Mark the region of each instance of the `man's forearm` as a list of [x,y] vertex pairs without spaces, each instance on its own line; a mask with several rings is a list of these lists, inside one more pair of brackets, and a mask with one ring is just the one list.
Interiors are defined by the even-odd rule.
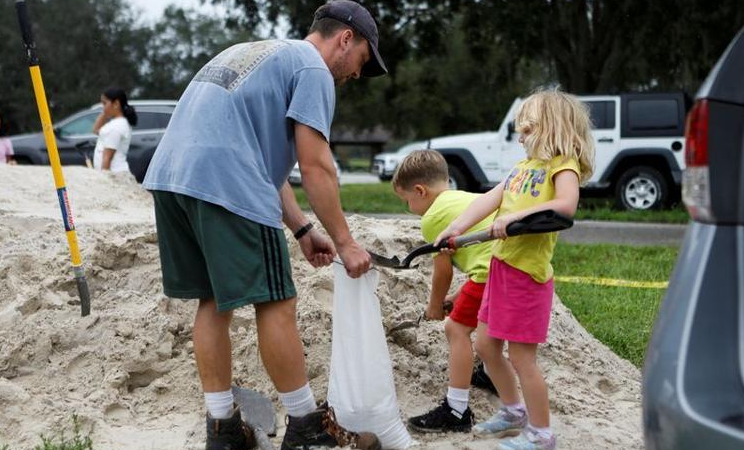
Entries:
[[280,191],[280,195],[282,203],[283,221],[286,226],[294,233],[303,226],[307,224],[309,221],[298,205],[294,192],[289,184],[286,182]]
[[342,245],[351,239],[351,235],[341,208],[337,180],[334,172],[329,173],[323,166],[316,166],[302,171],[302,180],[304,189],[311,207],[327,232],[336,245]]

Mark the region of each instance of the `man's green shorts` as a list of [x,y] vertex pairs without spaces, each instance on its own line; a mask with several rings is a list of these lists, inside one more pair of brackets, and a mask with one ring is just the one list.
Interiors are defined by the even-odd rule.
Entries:
[[191,197],[166,191],[153,191],[164,291],[170,297],[189,299],[202,298],[215,298],[218,311],[227,311],[244,305],[291,298],[296,296],[296,290],[293,283],[286,239],[282,230],[259,224],[232,213],[220,206]]

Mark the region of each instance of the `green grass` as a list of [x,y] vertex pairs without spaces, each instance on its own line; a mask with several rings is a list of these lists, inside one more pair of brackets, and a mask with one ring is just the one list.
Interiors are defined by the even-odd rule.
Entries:
[[[629,360],[637,366],[641,366],[654,321],[665,290],[656,288],[621,287],[562,282],[556,282],[556,290],[560,298],[586,329],[620,356]],[[641,281],[668,281],[677,256],[678,249],[673,247],[636,247],[604,244],[592,245],[558,243],[553,262],[556,276],[578,276]]]
[[362,158],[347,158],[345,161],[349,171],[357,172],[361,171],[362,172],[369,172],[371,168],[371,162],[369,158],[364,157]]
[[[408,213],[406,206],[395,194],[389,182],[377,184],[350,184],[341,186],[341,200],[344,211],[359,213],[380,213],[395,214]],[[689,219],[687,211],[680,205],[668,210],[650,211],[621,211],[613,209],[611,199],[589,198],[581,200],[575,219],[582,220],[626,221],[639,222],[678,223],[687,223]],[[295,193],[302,208],[308,211],[309,207],[302,188],[295,188]]]
[[673,223],[679,223],[683,224],[689,222],[689,214],[682,204],[678,204],[669,209],[646,211],[628,211],[618,210],[614,208],[614,200],[605,198],[581,198],[579,208],[575,217],[578,220],[594,220],[617,221],[642,222]]
[[[397,197],[389,183],[380,183],[378,184],[350,184],[341,186],[340,193],[342,207],[345,212],[366,213],[381,213],[400,214],[409,213],[405,203]],[[294,188],[300,207],[306,210],[310,208],[306,198],[304,191],[299,188]],[[417,216],[412,215],[412,218]]]

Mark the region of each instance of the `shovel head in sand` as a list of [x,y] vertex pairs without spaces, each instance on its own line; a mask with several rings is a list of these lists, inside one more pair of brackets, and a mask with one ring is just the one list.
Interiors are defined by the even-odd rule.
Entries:
[[273,450],[274,448],[268,436],[276,436],[276,416],[271,400],[262,394],[254,390],[233,385],[232,390],[235,402],[239,408],[243,419],[253,431],[257,441],[259,450]]
[[[443,240],[438,245],[430,244],[425,244],[414,249],[401,261],[397,256],[387,257],[369,251],[373,264],[394,269],[410,269],[412,260],[421,255],[438,252],[443,249],[456,249],[485,242],[494,239],[489,229]],[[552,210],[546,210],[533,213],[518,221],[512,223],[507,226],[506,231],[508,236],[514,236],[522,234],[531,234],[558,231],[570,228],[573,224],[573,220]]]

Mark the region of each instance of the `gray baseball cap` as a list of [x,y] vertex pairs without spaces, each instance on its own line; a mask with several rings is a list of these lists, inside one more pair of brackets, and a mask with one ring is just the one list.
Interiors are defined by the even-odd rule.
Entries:
[[372,54],[370,59],[362,68],[361,75],[365,77],[374,77],[386,74],[387,70],[378,50],[379,35],[376,24],[372,16],[368,10],[357,2],[349,0],[333,0],[318,8],[315,13],[314,19],[331,18],[346,24],[355,30],[367,40]]

